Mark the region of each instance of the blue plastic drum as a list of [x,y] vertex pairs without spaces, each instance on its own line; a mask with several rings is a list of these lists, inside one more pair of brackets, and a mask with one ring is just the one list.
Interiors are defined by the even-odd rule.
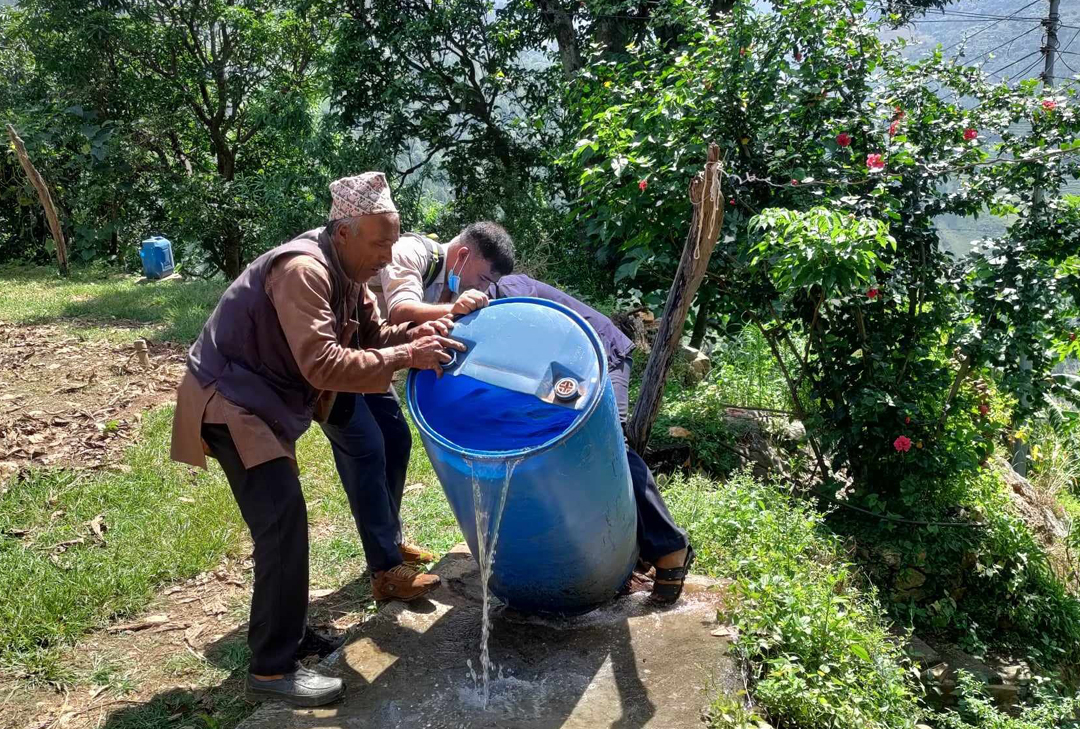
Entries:
[[452,335],[468,347],[440,379],[428,370],[409,373],[407,402],[428,454],[474,557],[478,555],[477,510],[489,544],[497,536],[490,587],[493,593],[512,608],[527,612],[580,614],[612,598],[637,562],[636,513],[621,426],[601,342],[586,320],[561,305],[541,299],[511,298],[499,300],[459,321]]

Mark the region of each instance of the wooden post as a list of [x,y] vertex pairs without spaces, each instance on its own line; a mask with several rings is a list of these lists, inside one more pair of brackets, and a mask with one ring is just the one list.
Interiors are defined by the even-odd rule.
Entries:
[[713,142],[709,149],[704,171],[695,176],[690,185],[689,194],[693,209],[691,224],[679,265],[671,286],[661,321],[643,377],[641,390],[626,430],[631,447],[643,454],[661,404],[665,379],[677,352],[690,306],[707,269],[723,221],[724,204],[719,175],[720,170],[719,147]]
[[68,260],[65,240],[58,215],[46,183],[29,158],[23,141],[18,135],[12,125],[8,124],[6,128],[20,162],[30,181],[36,190],[40,201],[44,209],[56,247],[56,252],[60,274],[66,276],[68,273]]

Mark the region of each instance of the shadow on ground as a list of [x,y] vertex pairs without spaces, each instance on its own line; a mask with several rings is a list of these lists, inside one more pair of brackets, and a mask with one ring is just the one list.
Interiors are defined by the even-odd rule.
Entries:
[[13,307],[20,324],[34,325],[64,322],[88,326],[149,328],[155,340],[189,343],[195,339],[226,286],[226,282],[217,280],[174,279],[136,283],[132,276],[78,272],[66,280],[57,278],[55,274],[34,269],[13,270],[0,268],[0,283],[10,281],[16,291],[32,287],[36,303],[17,304]]
[[[244,700],[243,695],[249,657],[247,645],[247,624],[243,623],[203,648],[202,655],[211,667],[228,673],[226,677],[209,685],[168,688],[148,700],[131,705],[116,704],[104,720],[94,725],[105,729],[155,729],[167,727],[188,727],[192,729],[230,729],[254,712],[258,705]],[[370,588],[366,574],[330,594],[310,601],[309,611],[311,623],[321,628],[335,614],[364,611],[370,605]],[[304,661],[308,665],[318,661],[313,657]],[[109,704],[105,702],[100,707],[107,708]]]
[[[489,703],[484,708],[476,677],[482,618],[478,569],[467,552],[455,551],[446,555],[436,568],[445,585],[428,600],[410,604],[391,603],[351,635],[348,644],[324,663],[327,670],[345,678],[350,690],[342,702],[317,710],[294,710],[276,702],[256,710],[240,698],[246,667],[235,647],[245,636],[241,628],[206,649],[207,660],[231,672],[225,680],[206,690],[168,690],[141,706],[120,708],[101,725],[109,729],[144,729],[169,726],[232,727],[245,718],[246,729],[310,729],[349,726],[375,726],[385,729],[428,727],[432,729],[579,729],[598,727],[633,729],[698,725],[702,710],[719,691],[729,687],[736,673],[730,659],[724,658],[722,641],[708,636],[716,624],[717,591],[704,591],[667,610],[653,607],[639,595],[624,598],[573,620],[537,618],[501,611],[493,620],[490,647],[493,665]],[[317,610],[354,601],[368,588],[363,578],[312,604]]]

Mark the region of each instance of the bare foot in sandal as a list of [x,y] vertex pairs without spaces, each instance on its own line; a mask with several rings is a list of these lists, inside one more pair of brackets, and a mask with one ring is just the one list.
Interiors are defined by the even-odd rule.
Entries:
[[664,556],[656,560],[654,583],[651,599],[655,602],[662,604],[671,604],[677,601],[681,595],[686,577],[695,555],[692,545],[684,549]]

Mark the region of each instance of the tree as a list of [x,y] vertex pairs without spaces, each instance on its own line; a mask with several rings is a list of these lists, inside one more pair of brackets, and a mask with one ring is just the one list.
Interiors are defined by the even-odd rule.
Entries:
[[[683,192],[707,141],[719,142],[727,157],[723,191],[729,198],[724,232],[710,277],[721,294],[717,312],[759,328],[770,343],[811,432],[819,433],[827,472],[840,469],[854,477],[860,499],[894,499],[892,508],[935,512],[954,504],[952,486],[976,471],[1002,435],[1000,417],[980,412],[989,401],[971,384],[980,376],[998,378],[1013,397],[1028,396],[1022,418],[1053,392],[1068,394],[1050,368],[1076,347],[1067,322],[1076,312],[1075,245],[1070,224],[1076,209],[1062,194],[1063,183],[1077,176],[1077,119],[1064,97],[1042,98],[1034,82],[1011,87],[991,83],[981,72],[934,58],[913,65],[880,39],[866,9],[815,0],[800,0],[763,14],[740,4],[722,21],[700,12],[673,56],[671,41],[657,37],[632,49],[627,61],[598,63],[581,73],[580,138],[566,161],[580,172],[579,219],[596,247],[622,260],[616,276],[646,292],[663,290],[673,269],[688,215]],[[984,214],[986,202],[994,213],[1015,220],[1004,239],[984,242],[968,260],[956,261],[938,245],[935,218],[944,213],[970,217]],[[1045,192],[1045,210],[1034,209],[1031,191],[1038,179]],[[1030,371],[1017,367],[1023,352],[1035,360]],[[1031,134],[1015,132],[1022,121],[1033,122]]]
[[[130,155],[120,174],[156,172],[156,194],[172,223],[180,222],[180,232],[198,240],[212,264],[229,276],[236,276],[257,242],[245,235],[245,228],[259,222],[242,192],[272,168],[289,167],[291,175],[310,162],[303,157],[318,134],[317,105],[325,95],[326,43],[332,28],[332,6],[315,2],[272,3],[253,0],[99,0],[90,4],[68,0],[26,0],[15,15],[41,73],[98,128],[115,128]],[[122,189],[105,190],[99,183],[110,175],[94,175],[93,191],[117,198]],[[71,48],[85,49],[81,64],[70,63]]]
[[496,188],[495,198],[521,187],[548,171],[549,148],[558,143],[561,113],[556,86],[557,72],[543,57],[529,52],[536,47],[536,38],[514,24],[504,11],[496,12],[488,0],[453,0],[439,3],[374,1],[347,3],[348,19],[340,24],[333,70],[334,99],[344,125],[377,139],[397,163],[398,178],[404,181],[436,160],[459,199]]

